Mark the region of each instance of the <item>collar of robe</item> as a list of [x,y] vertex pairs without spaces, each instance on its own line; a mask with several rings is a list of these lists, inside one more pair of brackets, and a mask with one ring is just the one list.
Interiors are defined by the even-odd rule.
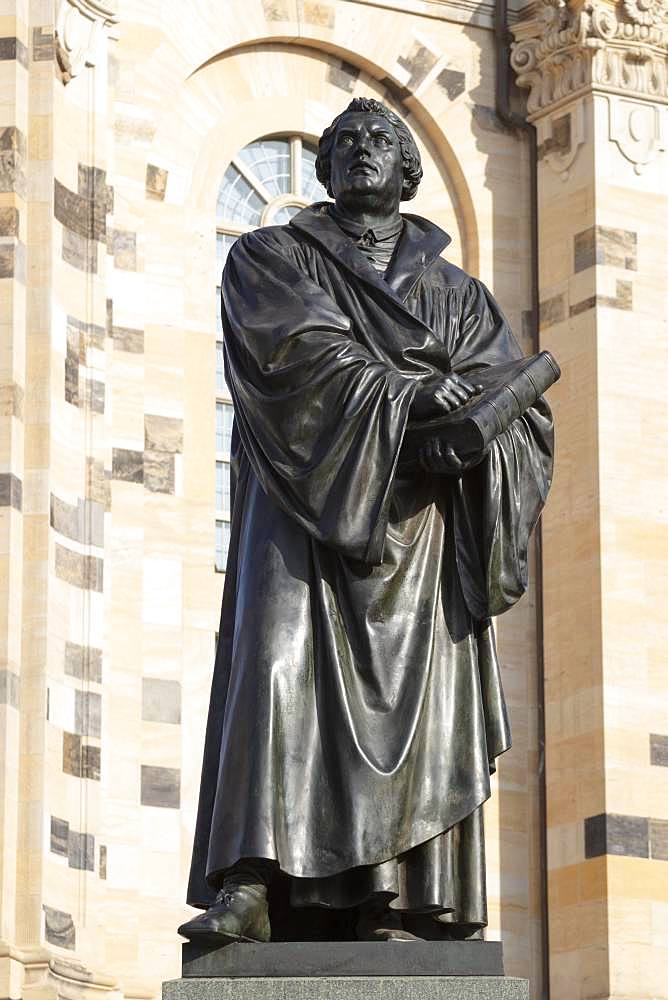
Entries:
[[327,250],[359,278],[399,300],[405,308],[405,302],[410,292],[424,272],[451,241],[450,236],[437,226],[422,217],[410,215],[401,215],[404,223],[402,232],[393,257],[384,275],[380,275],[355,244],[354,239],[340,228],[330,213],[331,203],[323,202],[305,208],[292,218],[290,225],[306,233]]

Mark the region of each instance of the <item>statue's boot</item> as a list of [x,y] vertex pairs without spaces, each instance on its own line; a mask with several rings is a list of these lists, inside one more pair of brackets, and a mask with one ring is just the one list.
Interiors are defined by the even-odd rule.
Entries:
[[357,939],[361,941],[411,941],[422,940],[417,936],[404,929],[401,914],[388,908],[385,904],[380,904],[375,901],[361,905],[356,928]]
[[207,911],[181,925],[178,929],[178,933],[196,943],[214,946],[221,946],[235,941],[256,942],[267,942],[271,939],[266,887],[262,885],[227,885],[217,895],[214,903]]

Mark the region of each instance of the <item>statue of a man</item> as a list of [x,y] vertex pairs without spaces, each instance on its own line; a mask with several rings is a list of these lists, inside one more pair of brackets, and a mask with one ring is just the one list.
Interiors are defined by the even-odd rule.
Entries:
[[405,427],[461,407],[475,393],[475,372],[522,356],[503,316],[485,286],[440,256],[450,237],[426,219],[398,212],[401,200],[413,198],[422,174],[419,153],[409,130],[395,114],[374,99],[355,99],[322,135],[316,173],[334,201],[306,207],[285,226],[263,228],[242,236],[229,254],[222,285],[226,371],[236,416],[232,534],[207,731],[188,902],[206,911],[179,928],[184,937],[215,945],[231,940],[270,940],[268,897],[277,878],[289,886],[291,907],[357,908],[357,935],[363,939],[478,936],[487,922],[482,807],[488,797],[495,758],[511,745],[490,617],[511,608],[527,587],[527,544],[551,483],[552,421],[542,398],[481,453],[463,456],[446,445],[426,448],[419,468],[401,458]]

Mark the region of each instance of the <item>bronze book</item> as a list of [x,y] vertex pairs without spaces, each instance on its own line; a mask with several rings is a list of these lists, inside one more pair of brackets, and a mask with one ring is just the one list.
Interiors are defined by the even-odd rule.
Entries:
[[430,440],[436,439],[450,443],[459,455],[473,454],[484,449],[514,421],[524,413],[562,374],[554,357],[546,350],[535,355],[488,368],[461,373],[468,381],[482,386],[482,391],[461,407],[451,413],[418,423],[408,423],[401,453],[401,464],[417,461],[422,447]]

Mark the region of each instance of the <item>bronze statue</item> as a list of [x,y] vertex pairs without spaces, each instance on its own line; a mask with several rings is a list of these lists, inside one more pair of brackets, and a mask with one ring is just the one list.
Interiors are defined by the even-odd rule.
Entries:
[[509,609],[526,590],[528,540],[548,493],[552,466],[552,420],[542,396],[481,451],[461,455],[443,439],[425,443],[418,466],[402,450],[405,430],[466,405],[478,391],[476,374],[522,357],[499,307],[483,285],[440,256],[450,237],[422,217],[399,213],[400,201],[414,197],[422,174],[419,153],[409,130],[396,115],[374,99],[355,99],[321,137],[316,173],[335,202],[311,205],[284,225],[242,235],[230,252],[223,278],[223,319],[227,379],[235,409],[232,535],[208,723],[188,902],[206,911],[178,929],[189,939],[214,945],[231,940],[270,940],[268,898],[280,883],[292,909],[312,906],[353,913],[355,934],[365,940],[480,936],[487,919],[482,804],[488,797],[495,758],[511,745],[490,617]]

